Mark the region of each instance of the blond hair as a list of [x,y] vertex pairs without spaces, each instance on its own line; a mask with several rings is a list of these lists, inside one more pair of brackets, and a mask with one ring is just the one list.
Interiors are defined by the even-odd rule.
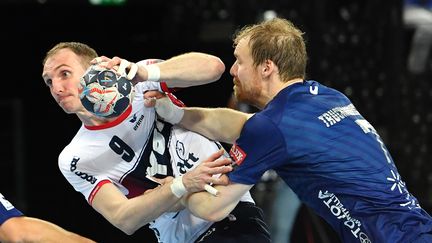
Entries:
[[98,56],[97,52],[92,48],[86,44],[78,42],[61,42],[57,44],[47,52],[44,59],[42,63],[44,66],[47,60],[47,59],[54,55],[59,51],[63,49],[69,49],[81,58],[81,64],[86,68],[90,66],[90,61]]
[[285,19],[279,18],[276,18],[264,21],[258,24],[246,26],[244,27],[235,34],[233,39],[234,47],[243,39],[249,38],[249,45],[254,63],[255,67],[263,63],[267,60],[273,61],[279,70],[279,74],[282,81],[287,81],[296,78],[305,78],[307,59],[307,55],[305,42],[302,36],[303,34],[293,23]]

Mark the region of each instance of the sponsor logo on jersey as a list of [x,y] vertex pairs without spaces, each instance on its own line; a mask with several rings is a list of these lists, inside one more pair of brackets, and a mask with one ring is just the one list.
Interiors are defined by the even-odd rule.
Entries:
[[132,124],[133,123],[136,121],[137,117],[136,112],[131,119],[129,120]]
[[136,123],[133,129],[136,130],[137,130],[142,123],[142,122],[144,118],[144,114],[143,116],[142,114]]
[[312,86],[312,84],[309,88],[309,92],[314,95],[317,95],[318,93],[318,86]]
[[339,220],[343,221],[343,225],[349,229],[351,233],[355,238],[359,239],[359,242],[364,243],[372,243],[366,233],[361,231],[362,222],[352,217],[350,212],[342,203],[336,195],[327,191],[324,192],[320,190],[318,194],[318,198],[329,208],[330,213],[336,217]]
[[231,148],[229,153],[231,158],[232,158],[235,164],[236,165],[238,166],[242,164],[247,155],[239,146],[235,143]]
[[134,123],[136,122],[136,123],[133,128],[135,130],[137,130],[142,123],[143,119],[144,119],[144,115],[141,115],[139,119],[138,120],[137,122],[137,116],[136,112],[131,119],[130,118],[129,122]]
[[86,173],[82,172],[78,170],[77,169],[77,164],[80,159],[78,156],[74,156],[70,164],[70,171],[74,173],[76,175],[82,179],[87,181],[91,183],[91,184],[95,184],[97,180],[93,175],[90,175]]
[[187,171],[193,167],[193,163],[197,162],[199,159],[199,158],[194,156],[194,153],[186,153],[185,150],[183,142],[179,141],[176,141],[176,150],[177,158],[181,160],[177,164],[178,169],[179,167],[179,172],[182,174],[186,173]]

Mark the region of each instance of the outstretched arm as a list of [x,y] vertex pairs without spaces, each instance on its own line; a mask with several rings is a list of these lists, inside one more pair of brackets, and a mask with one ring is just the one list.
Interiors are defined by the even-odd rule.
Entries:
[[133,72],[129,77],[133,83],[145,81],[163,81],[170,87],[186,87],[206,84],[218,80],[225,70],[225,65],[218,57],[208,54],[197,52],[189,52],[171,58],[165,61],[155,63],[147,65],[138,65],[127,61],[118,57],[113,57],[112,59],[102,56],[97,58],[92,61],[93,64],[98,63],[102,67],[119,69],[121,74],[125,69],[127,73]]
[[94,242],[94,241],[74,233],[68,231],[50,222],[35,218],[23,216],[11,218],[4,222],[0,227],[0,242],[24,242],[22,243],[30,242],[35,243],[39,242],[48,243],[60,242],[65,243],[90,243]]
[[202,108],[196,107],[188,108],[178,108],[183,109],[184,115],[178,124],[187,129],[194,131],[212,139],[231,144],[239,137],[244,124],[252,114],[248,114],[227,108]]
[[181,108],[175,105],[166,97],[157,99],[152,97],[161,97],[157,91],[149,91],[144,94],[146,101],[146,106],[155,106],[156,111],[160,118],[172,124],[178,124],[187,129],[201,134],[211,139],[232,144],[240,135],[240,133],[245,123],[253,114],[241,112],[230,108],[211,108],[185,107]]
[[[219,79],[225,70],[225,65],[218,57],[200,52],[191,52],[183,54],[171,58],[163,62],[151,64],[157,66],[160,70],[160,78],[158,79],[167,83],[168,87],[187,87],[205,84],[216,81]],[[142,80],[147,80],[148,76],[148,69],[144,68],[139,68],[138,75]]]

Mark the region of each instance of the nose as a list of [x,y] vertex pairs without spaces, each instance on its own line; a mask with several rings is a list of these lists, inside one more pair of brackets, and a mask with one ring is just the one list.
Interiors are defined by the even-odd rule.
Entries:
[[237,62],[234,62],[230,69],[230,72],[231,76],[234,76],[232,77],[236,76],[237,72]]
[[52,85],[51,90],[54,94],[58,95],[64,92],[64,89],[61,81],[57,79],[53,79],[52,81]]

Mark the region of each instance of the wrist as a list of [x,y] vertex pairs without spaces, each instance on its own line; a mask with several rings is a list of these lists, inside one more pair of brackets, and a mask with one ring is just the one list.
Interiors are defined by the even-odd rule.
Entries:
[[160,69],[157,65],[153,64],[149,64],[151,65],[144,65],[143,67],[146,69],[147,73],[147,81],[159,81],[160,79]]
[[157,99],[155,107],[156,111],[161,118],[167,122],[174,125],[174,124],[178,124],[182,119],[184,115],[184,110],[180,107],[179,107],[174,104],[173,104],[171,100],[167,98]]
[[182,177],[177,177],[175,178],[174,178],[170,187],[173,194],[178,198],[180,198],[187,193],[186,187],[184,185],[182,181]]

